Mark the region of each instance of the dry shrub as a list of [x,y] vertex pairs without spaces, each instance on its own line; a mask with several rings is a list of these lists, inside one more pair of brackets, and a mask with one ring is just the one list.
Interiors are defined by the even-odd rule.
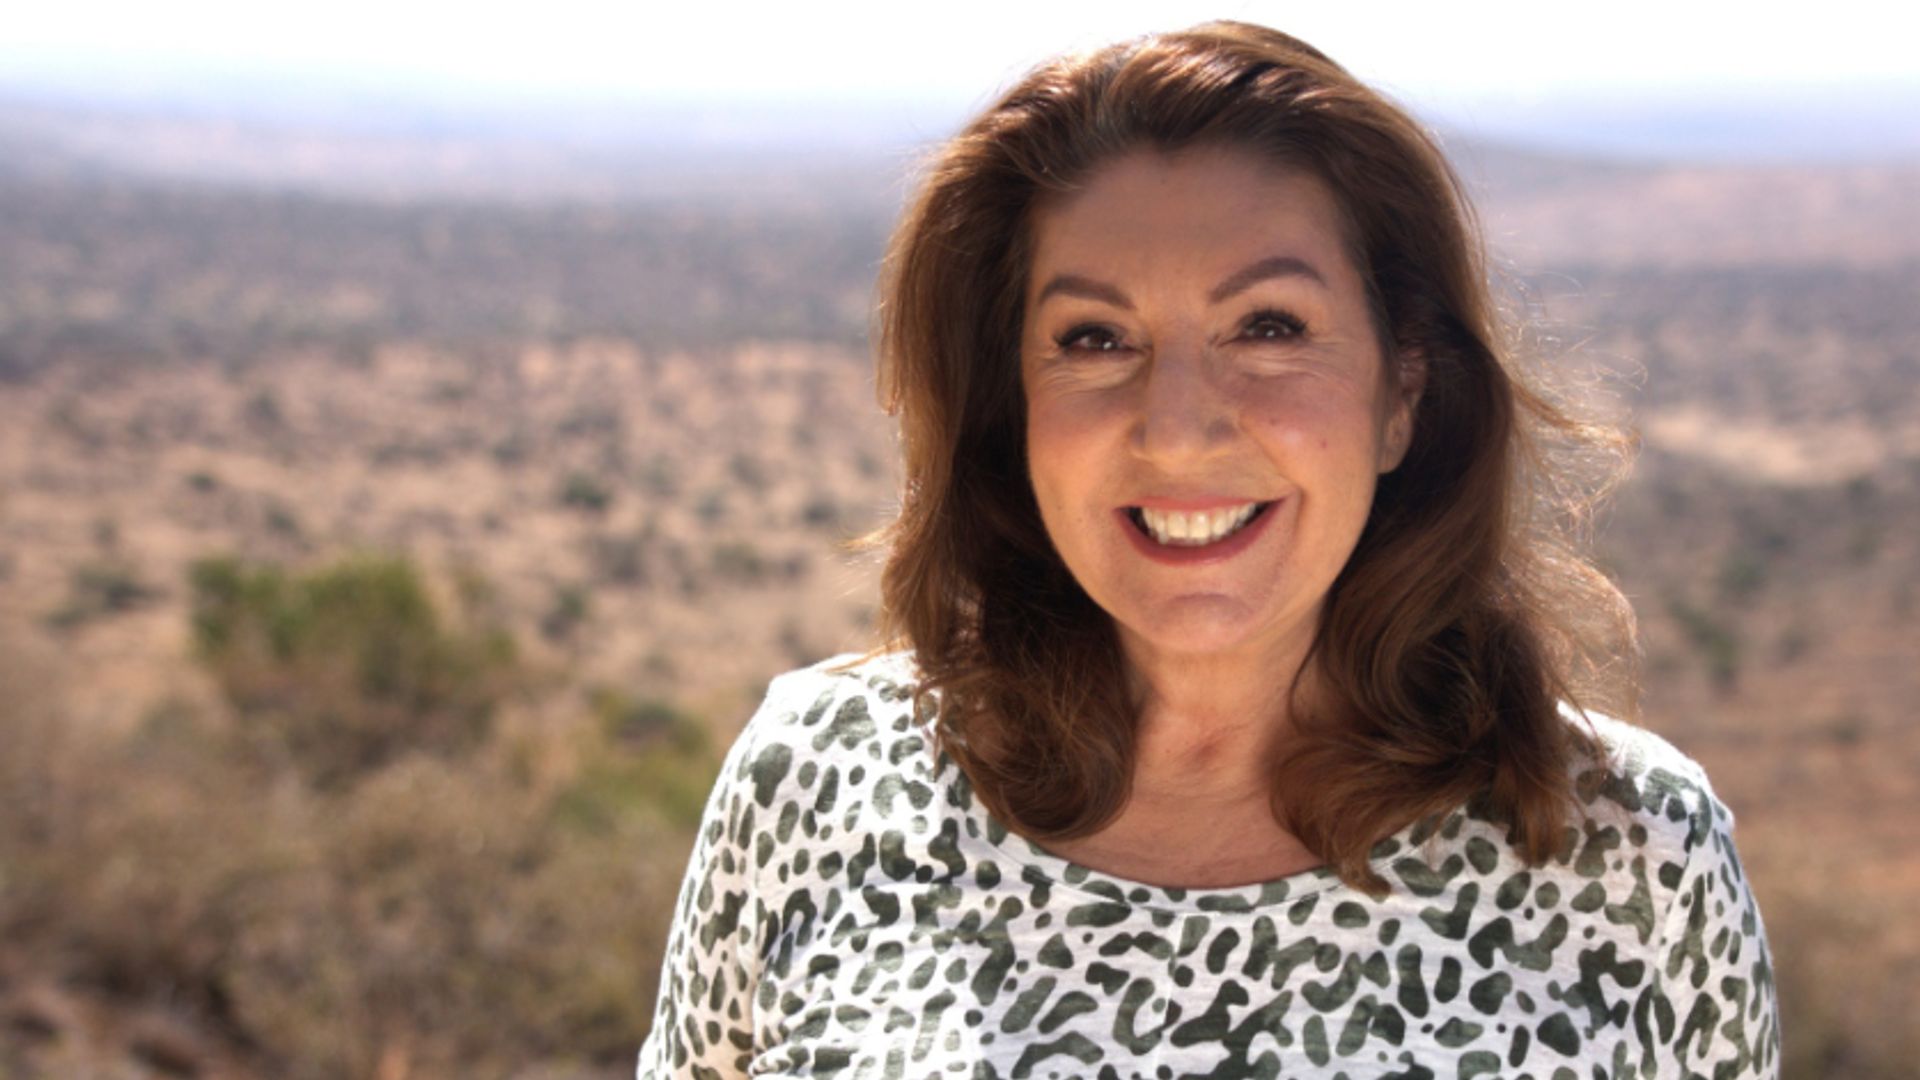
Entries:
[[1861,859],[1858,853],[1874,843],[1866,833],[1846,845],[1834,841],[1840,823],[1837,816],[1825,820],[1781,817],[1742,821],[1739,838],[1744,862],[1760,905],[1773,964],[1781,1019],[1783,1077],[1787,1080],[1876,1080],[1913,1077],[1913,1062],[1920,1059],[1920,1034],[1911,1023],[1920,1002],[1920,938],[1912,916],[1912,888],[1877,872],[1886,868]]
[[570,783],[559,790],[554,802],[555,822],[581,831],[604,834],[628,816],[655,816],[689,831],[697,826],[717,771],[718,754],[712,742],[708,724],[701,718],[658,699],[638,699],[618,691],[602,689],[593,695],[592,704],[597,725],[582,734],[581,767]]
[[95,559],[81,564],[71,571],[68,597],[58,608],[47,615],[46,623],[56,629],[70,630],[87,623],[132,611],[151,605],[162,597],[162,593],[145,582],[134,567],[118,557]]
[[215,742],[173,716],[123,743],[114,744],[45,716],[24,715],[9,708],[0,719],[10,750],[0,776],[5,806],[0,828],[0,938],[25,944],[75,982],[116,997],[159,996],[193,1011],[243,1044],[246,1039],[232,1026],[231,1002],[224,979],[234,942],[278,874],[301,860],[300,836],[277,831],[271,818],[259,812],[262,795],[223,763]]
[[1792,1080],[1827,1078],[1854,1080],[1901,1080],[1914,1076],[1914,1062],[1920,1061],[1920,1037],[1911,1022],[1920,1001],[1920,977],[1908,947],[1890,940],[1893,930],[1911,927],[1912,912],[1901,899],[1839,884],[1845,875],[1800,874],[1786,889],[1763,894],[1765,924],[1775,967],[1782,1022],[1783,1077]]
[[201,560],[191,570],[194,635],[200,654],[242,720],[240,733],[255,757],[295,768],[322,787],[342,785],[407,751],[459,756],[486,739],[495,708],[515,683],[514,644],[502,628],[442,614],[413,563],[397,557],[358,556],[296,574],[272,565],[248,566],[227,558]]
[[[357,1076],[462,1077],[625,1074],[647,1029],[671,903],[692,837],[687,792],[709,784],[718,760],[698,721],[667,706],[602,694],[594,722],[529,737],[567,742],[540,757],[583,762],[581,774],[553,788],[536,782],[511,753],[455,752],[406,726],[419,718],[393,701],[384,713],[405,733],[376,754],[361,753],[365,731],[331,731],[320,712],[297,719],[312,729],[297,740],[285,726],[303,698],[352,705],[380,688],[342,658],[365,655],[350,622],[284,601],[302,595],[301,579],[283,576],[245,617],[229,615],[230,637],[204,655],[250,734],[236,742],[227,725],[180,705],[156,708],[132,737],[114,740],[85,731],[20,694],[0,694],[0,947],[72,988],[128,1003],[163,1002],[264,1076],[290,1078]],[[423,670],[387,669],[393,686],[447,689],[447,651],[380,640]],[[279,652],[262,612],[289,612],[333,627]],[[278,688],[278,713],[250,712],[249,691],[269,682]],[[310,767],[303,753],[325,754],[350,774]],[[262,767],[261,738],[285,736],[287,743]],[[430,614],[399,623],[453,636]],[[449,699],[398,695],[429,713]],[[389,602],[412,591],[388,568]],[[10,686],[32,686],[31,672],[3,671]]]
[[287,1064],[288,1076],[368,1075],[381,1063],[401,1059],[415,1075],[474,1075],[559,1056],[602,1065],[631,1056],[646,1022],[677,861],[686,841],[637,816],[598,838],[567,835],[547,827],[543,802],[530,792],[503,790],[495,779],[417,756],[383,770],[346,798],[322,795],[311,804],[315,860],[279,881],[268,916],[247,927],[232,964],[234,998],[242,1025]]
[[110,747],[58,736],[55,725],[16,725],[4,775],[7,811],[0,832],[0,937],[27,948],[68,982],[124,999],[168,1000],[276,1078],[368,1076],[403,1064],[411,1077],[508,1075],[530,1063],[559,1061],[617,1070],[631,1060],[650,1015],[665,925],[690,835],[657,811],[603,812],[592,831],[558,826],[549,797],[488,770],[413,754],[373,773],[348,794],[320,791],[236,765],[210,749],[195,759],[185,743],[220,744],[174,719],[163,751],[151,735]]

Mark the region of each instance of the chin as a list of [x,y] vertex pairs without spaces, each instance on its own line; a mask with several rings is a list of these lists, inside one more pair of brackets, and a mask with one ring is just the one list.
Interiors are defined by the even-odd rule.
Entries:
[[1239,601],[1223,596],[1184,597],[1125,618],[1115,616],[1122,639],[1133,646],[1144,647],[1162,658],[1195,660],[1279,646],[1286,636]]

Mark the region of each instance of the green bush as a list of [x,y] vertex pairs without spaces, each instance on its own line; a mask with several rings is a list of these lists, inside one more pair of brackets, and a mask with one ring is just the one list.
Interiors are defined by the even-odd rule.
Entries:
[[285,427],[286,417],[278,399],[271,390],[261,389],[250,395],[245,404],[244,415],[248,422],[262,428],[276,430]]
[[568,640],[588,619],[590,612],[590,598],[584,587],[576,585],[560,586],[555,589],[551,605],[540,621],[540,631],[546,639],[557,642]]
[[636,533],[616,536],[598,536],[591,540],[588,553],[597,578],[610,584],[629,587],[638,587],[647,584],[650,578],[649,565],[649,549],[655,537],[650,527]]
[[616,828],[624,821],[639,819],[692,829],[698,822],[717,771],[718,757],[704,721],[664,701],[634,698],[613,691],[600,691],[593,699],[598,728],[586,749],[586,766],[556,798],[552,810],[557,824],[598,836]]
[[753,585],[762,583],[771,573],[772,567],[769,561],[758,548],[748,541],[723,541],[713,548],[711,559],[711,572],[719,579],[742,584]]
[[[477,754],[459,762],[409,754],[341,789],[287,783],[234,754],[222,718],[180,699],[158,702],[125,738],[72,722],[32,694],[38,675],[0,649],[0,731],[8,737],[0,768],[0,948],[26,983],[44,979],[133,1008],[157,1008],[181,1019],[204,1044],[250,1064],[244,1075],[302,1080],[371,1077],[627,1076],[651,1014],[661,953],[692,831],[666,821],[689,818],[687,792],[710,783],[715,762],[702,723],[666,703],[600,694],[589,725],[521,734],[531,758],[603,760],[629,770],[652,758],[658,779],[591,772],[559,791],[508,755]],[[232,591],[291,596],[312,576],[219,564],[200,571]],[[555,827],[556,793],[573,806],[600,809],[590,828]],[[11,1045],[0,1035],[0,1076],[7,1076]],[[229,624],[225,649],[252,632]],[[213,1075],[189,1065],[178,1075]]]
[[703,526],[711,527],[717,525],[727,517],[729,509],[726,493],[719,489],[709,489],[701,495],[695,507],[695,514]]
[[840,525],[843,513],[842,507],[833,495],[821,491],[811,495],[803,505],[800,515],[802,523],[809,528],[825,530],[835,529]]
[[680,466],[671,458],[663,454],[654,454],[647,462],[640,474],[641,487],[654,499],[666,499],[678,494],[681,485]]
[[733,480],[740,486],[756,494],[764,493],[771,484],[766,468],[758,458],[750,454],[742,452],[733,454],[729,461],[729,472]]
[[205,1038],[277,1077],[611,1075],[626,1067],[647,1028],[672,900],[719,755],[701,718],[665,700],[605,691],[592,697],[590,723],[520,731],[510,743],[453,759],[487,737],[487,717],[508,691],[541,689],[517,675],[511,640],[490,625],[486,581],[457,571],[443,603],[406,559],[359,555],[306,570],[220,558],[192,567],[193,634],[200,657],[234,709],[206,713],[185,699],[158,702],[128,736],[107,735],[30,705],[33,681],[0,650],[0,683],[22,689],[0,700],[0,805],[0,946],[30,971],[131,1002],[161,1002]]
[[[348,792],[280,791],[186,744],[186,728],[173,724],[124,747],[29,739],[0,770],[17,796],[27,775],[58,776],[41,813],[0,821],[0,938],[77,985],[104,987],[125,1001],[160,1001],[258,1062],[258,1075],[300,1080],[401,1073],[421,1078],[526,1075],[534,1063],[628,1069],[649,1017],[670,906],[691,835],[630,815],[592,833],[544,827],[541,796],[487,770],[415,756],[382,770]],[[155,768],[152,754],[165,751],[167,768]]]
[[269,532],[287,539],[297,540],[302,536],[304,531],[297,516],[290,508],[276,502],[269,505],[264,512],[264,524]]
[[322,787],[346,782],[411,750],[452,757],[474,747],[487,735],[495,705],[515,684],[515,647],[509,634],[494,626],[448,625],[412,563],[397,557],[355,556],[307,572],[291,573],[275,565],[249,566],[231,558],[206,559],[192,566],[193,630],[198,651],[243,720],[241,734],[250,749],[271,762],[293,766]]
[[135,610],[151,603],[160,596],[160,592],[142,581],[131,566],[115,558],[86,563],[75,568],[70,576],[68,597],[60,607],[47,615],[47,622],[58,629],[70,629],[98,619]]
[[1669,598],[1668,612],[1678,625],[1692,647],[1704,661],[1709,676],[1716,689],[1724,693],[1732,690],[1738,679],[1741,657],[1741,642],[1733,628],[1709,611],[1694,606],[1682,597]]
[[1768,567],[1760,555],[1749,549],[1735,548],[1723,554],[1717,574],[1717,586],[1721,598],[1736,604],[1746,604],[1754,600],[1768,583]]
[[613,493],[607,486],[588,474],[577,472],[569,475],[563,483],[558,499],[563,506],[592,513],[602,513],[608,509],[613,499]]

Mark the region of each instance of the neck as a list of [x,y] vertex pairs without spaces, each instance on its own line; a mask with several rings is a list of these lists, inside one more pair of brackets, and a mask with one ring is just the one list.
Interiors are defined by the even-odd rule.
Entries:
[[1135,697],[1141,704],[1133,798],[1144,804],[1177,800],[1189,803],[1266,803],[1270,793],[1270,764],[1294,732],[1291,691],[1311,643],[1311,632],[1265,649],[1225,655],[1168,653],[1123,633],[1123,646],[1132,674]]

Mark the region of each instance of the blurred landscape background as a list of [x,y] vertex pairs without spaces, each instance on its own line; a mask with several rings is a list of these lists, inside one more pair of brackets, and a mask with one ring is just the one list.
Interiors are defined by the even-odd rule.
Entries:
[[[894,434],[875,404],[865,333],[879,255],[919,151],[956,124],[967,102],[912,107],[884,100],[475,105],[344,92],[250,94],[244,82],[177,90],[0,67],[0,1078],[624,1077],[650,1019],[661,947],[692,832],[720,756],[774,673],[871,644],[877,563],[845,543],[884,522],[897,495]],[[1599,551],[1639,609],[1645,646],[1645,723],[1703,762],[1730,807],[1775,953],[1790,1078],[1913,1076],[1920,972],[1920,728],[1920,278],[1920,79],[1891,87],[1494,102],[1430,115],[1472,188],[1533,362],[1573,371],[1641,433],[1637,471],[1597,530]],[[1011,68],[964,76],[975,102]]]

